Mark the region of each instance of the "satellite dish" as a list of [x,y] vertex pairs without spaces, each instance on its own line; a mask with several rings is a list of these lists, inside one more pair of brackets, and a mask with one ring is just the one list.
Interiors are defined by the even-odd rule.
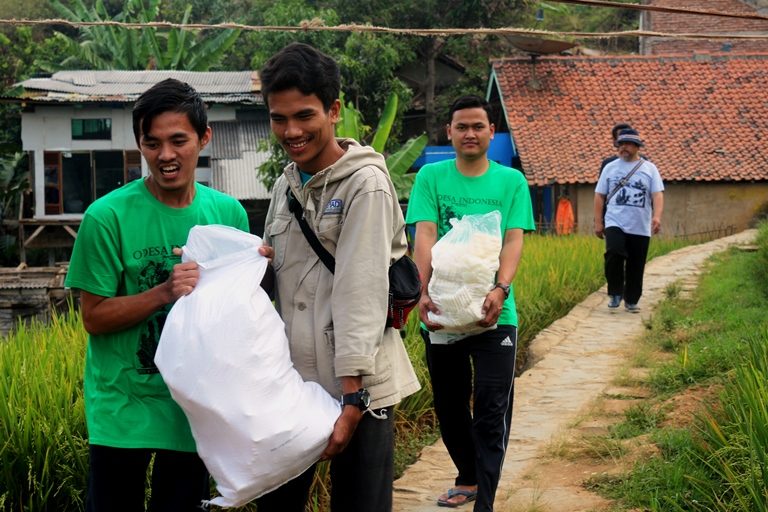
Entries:
[[525,52],[536,55],[557,54],[576,46],[578,44],[564,41],[514,35],[512,36],[506,36],[513,46]]

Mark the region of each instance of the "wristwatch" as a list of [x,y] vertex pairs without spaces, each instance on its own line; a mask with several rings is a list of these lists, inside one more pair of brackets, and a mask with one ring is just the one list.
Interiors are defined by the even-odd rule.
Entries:
[[351,393],[343,394],[340,401],[342,408],[347,405],[353,405],[358,407],[362,411],[367,410],[371,401],[369,391],[365,388],[360,388],[357,392]]
[[503,284],[499,282],[497,282],[494,287],[494,289],[498,288],[502,290],[504,292],[505,298],[505,299],[509,297],[510,293],[510,285],[508,284]]

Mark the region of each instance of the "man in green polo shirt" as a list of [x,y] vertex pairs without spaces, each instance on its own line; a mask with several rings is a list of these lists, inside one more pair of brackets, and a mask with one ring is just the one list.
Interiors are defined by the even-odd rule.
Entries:
[[[508,438],[511,419],[517,335],[517,320],[512,283],[521,257],[524,231],[535,229],[527,181],[521,172],[489,160],[487,153],[494,131],[490,108],[483,99],[475,96],[465,96],[456,100],[450,110],[447,132],[456,153],[456,159],[425,165],[416,176],[407,211],[407,223],[416,225],[414,257],[422,279],[422,297],[419,307],[436,411],[444,443],[458,471],[454,486],[437,499],[438,506],[454,507],[475,499],[474,512],[492,511]],[[427,313],[440,313],[428,294],[428,286],[432,273],[431,249],[450,229],[450,219],[470,214],[485,214],[494,211],[500,212],[502,245],[495,285],[489,290],[482,307],[485,317],[478,323],[482,327],[497,327],[449,344],[437,344],[430,334],[442,327],[429,320]]]
[[209,492],[209,476],[198,454],[186,417],[172,398],[155,365],[154,355],[167,313],[178,298],[192,291],[200,275],[196,263],[180,263],[178,247],[185,244],[190,227],[200,224],[225,224],[248,232],[248,219],[242,206],[233,198],[194,182],[199,153],[211,139],[205,105],[197,92],[187,84],[168,78],[140,95],[133,109],[133,128],[136,142],[149,168],[149,176],[129,183],[94,202],[85,213],[74,248],[65,285],[80,290],[82,319],[89,334],[84,382],[90,457],[86,512],[140,511],[145,509],[147,469],[154,455],[148,511],[196,511]]

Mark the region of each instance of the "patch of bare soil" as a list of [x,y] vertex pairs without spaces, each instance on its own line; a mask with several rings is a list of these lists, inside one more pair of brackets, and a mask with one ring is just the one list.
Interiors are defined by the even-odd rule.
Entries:
[[625,411],[634,406],[638,406],[649,400],[653,408],[664,412],[663,427],[681,428],[690,425],[695,415],[704,405],[714,400],[719,390],[717,386],[697,386],[686,390],[662,402],[655,402],[649,389],[640,386],[628,387],[615,387],[607,391],[595,401],[591,409],[576,423],[551,442],[546,451],[540,455],[534,466],[514,488],[512,492],[499,501],[498,510],[506,512],[610,512],[621,510],[617,504],[589,490],[589,481],[602,480],[629,472],[635,463],[660,455],[659,451],[648,435],[622,440],[613,439],[609,435],[611,427],[625,420]]

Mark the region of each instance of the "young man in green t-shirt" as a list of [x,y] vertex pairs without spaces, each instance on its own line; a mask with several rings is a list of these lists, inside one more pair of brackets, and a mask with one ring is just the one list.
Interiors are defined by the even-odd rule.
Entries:
[[90,460],[86,512],[140,511],[145,509],[147,469],[154,454],[149,511],[195,511],[210,492],[208,472],[198,456],[186,417],[172,398],[154,363],[154,354],[169,309],[178,298],[192,291],[200,277],[196,262],[180,263],[178,247],[183,245],[192,226],[200,224],[222,224],[249,231],[245,210],[235,199],[194,182],[198,154],[212,138],[204,103],[192,86],[169,78],[157,84],[139,96],[133,110],[133,128],[136,142],[149,168],[149,176],[129,183],[94,202],[85,212],[74,248],[65,286],[79,289],[83,321],[89,334],[84,381]]
[[[474,512],[491,511],[508,440],[512,409],[517,333],[517,320],[512,283],[521,257],[524,231],[535,229],[527,181],[521,172],[489,160],[487,153],[494,132],[490,108],[483,99],[475,96],[463,96],[456,100],[450,110],[447,132],[456,153],[456,159],[425,165],[417,175],[408,205],[407,223],[416,225],[414,257],[422,279],[422,296],[419,307],[427,359],[433,390],[435,408],[444,442],[458,471],[455,486],[438,498],[438,505],[454,507],[476,499]],[[431,248],[450,228],[450,219],[470,214],[484,214],[495,210],[501,214],[502,245],[495,285],[489,291],[483,303],[484,318],[478,324],[483,327],[498,327],[448,344],[436,344],[429,334],[442,327],[430,321],[427,313],[440,313],[428,293],[428,284],[432,275]],[[470,413],[470,397],[473,408]]]

